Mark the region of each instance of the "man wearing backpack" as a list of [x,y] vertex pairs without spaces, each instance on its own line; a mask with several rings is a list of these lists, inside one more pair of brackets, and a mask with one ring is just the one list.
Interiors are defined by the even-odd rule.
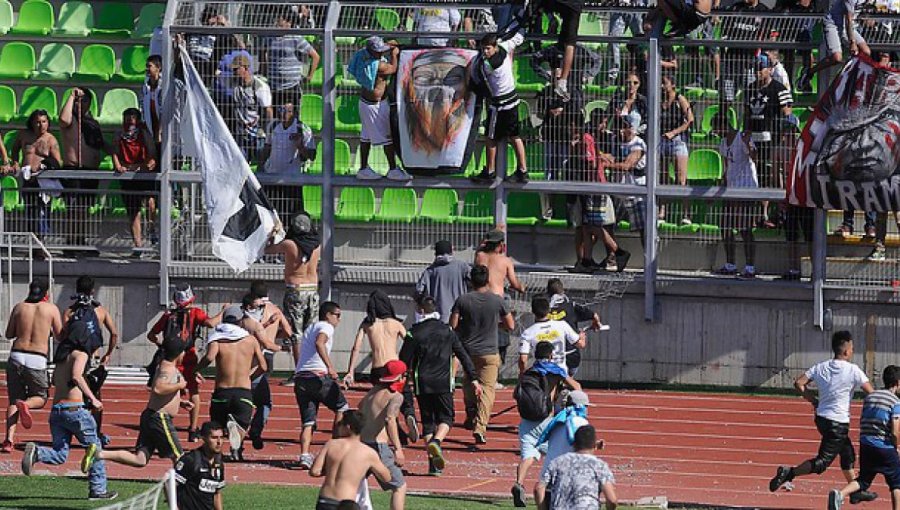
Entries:
[[[221,321],[221,313],[211,318],[203,309],[193,306],[195,297],[190,286],[184,283],[177,286],[173,294],[174,308],[166,311],[151,329],[147,336],[148,340],[161,348],[164,338],[179,338],[184,344],[185,355],[177,366],[187,384],[186,389],[193,407],[189,410],[190,422],[188,432],[188,442],[195,442],[199,440],[200,404],[199,385],[195,376],[198,359],[194,340],[199,336],[201,327],[212,328]],[[148,369],[151,382],[154,378],[156,368],[162,358],[162,350],[160,349],[156,354]],[[163,333],[162,339],[158,336]]]
[[519,444],[521,460],[517,468],[516,482],[511,490],[515,507],[525,507],[526,492],[524,484],[528,471],[533,463],[541,458],[541,453],[547,449],[542,447],[539,440],[545,429],[553,419],[553,407],[548,379],[551,376],[563,381],[571,389],[580,390],[580,384],[566,374],[560,366],[552,361],[554,354],[554,346],[548,342],[539,342],[534,349],[535,360],[531,368],[520,375],[519,382],[513,394],[521,419],[518,429]]
[[[91,390],[98,399],[102,399],[101,390],[106,377],[106,367],[109,362],[111,354],[117,347],[119,334],[110,313],[94,297],[95,284],[93,278],[87,275],[81,275],[76,282],[76,294],[70,298],[75,302],[67,308],[63,316],[63,330],[61,336],[61,341],[65,341],[70,333],[75,330],[82,331],[88,337],[87,341],[88,365],[85,369],[86,380],[91,386]],[[97,434],[103,445],[109,444],[109,438],[101,431],[103,409],[94,407],[90,410],[96,423]],[[99,361],[99,365],[91,369],[92,361],[97,352],[103,345],[103,336],[101,327],[106,329],[109,335],[109,345],[104,354]]]
[[417,323],[410,328],[404,341],[399,357],[409,367],[414,390],[419,406],[423,436],[427,444],[430,476],[440,476],[445,465],[441,443],[449,432],[455,417],[453,396],[454,380],[451,371],[453,355],[459,359],[464,371],[473,384],[476,394],[480,396],[481,388],[474,365],[455,332],[442,322],[434,298],[425,296],[417,305]]

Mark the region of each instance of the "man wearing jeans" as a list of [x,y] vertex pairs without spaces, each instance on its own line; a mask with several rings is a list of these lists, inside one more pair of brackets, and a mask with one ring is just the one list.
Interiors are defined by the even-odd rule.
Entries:
[[[633,38],[637,38],[643,35],[642,27],[643,21],[643,17],[641,14],[628,12],[615,12],[610,15],[608,36],[613,37],[624,37],[626,29],[630,29]],[[619,74],[621,67],[621,48],[619,43],[610,43],[607,48],[610,55],[611,65],[608,70],[608,81],[615,82]],[[646,0],[635,0],[629,3],[635,7],[646,7]]]
[[[24,475],[31,475],[33,466],[37,462],[53,465],[62,465],[67,459],[73,434],[83,446],[94,445],[100,451],[102,447],[97,432],[97,426],[89,408],[103,410],[103,404],[90,389],[84,376],[90,356],[88,343],[85,336],[86,328],[73,328],[68,331],[67,339],[58,347],[54,362],[53,384],[55,389],[54,400],[49,419],[52,439],[52,448],[40,447],[32,442],[26,444],[21,466]],[[89,500],[111,500],[117,498],[117,492],[107,490],[107,478],[104,460],[98,460],[92,464],[88,472]],[[74,324],[81,325],[83,321]]]
[[457,332],[464,347],[474,363],[477,377],[484,391],[479,399],[476,395],[475,384],[466,376],[464,380],[464,398],[466,410],[466,428],[473,428],[473,438],[477,444],[486,444],[485,434],[495,396],[495,385],[497,381],[501,364],[498,343],[499,324],[498,319],[506,330],[511,331],[515,326],[514,320],[505,303],[503,298],[493,293],[488,285],[488,267],[476,264],[472,269],[470,279],[473,291],[461,296],[454,305],[451,312],[450,325]]

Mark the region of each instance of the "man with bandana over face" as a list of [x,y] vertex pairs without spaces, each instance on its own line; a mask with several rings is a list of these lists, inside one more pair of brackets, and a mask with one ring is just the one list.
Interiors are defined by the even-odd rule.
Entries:
[[[380,482],[382,490],[392,490],[390,510],[400,510],[404,508],[406,489],[406,484],[401,468],[405,461],[396,420],[403,402],[402,392],[406,384],[407,365],[396,358],[386,364],[380,378],[374,381],[374,386],[359,403],[359,410],[363,416],[363,427],[360,434],[360,440],[378,452],[381,461],[391,473],[391,480],[385,484]],[[393,452],[388,442],[394,447]]]
[[[156,145],[152,135],[143,121],[140,111],[135,108],[127,108],[122,115],[122,129],[116,136],[114,143],[116,151],[113,155],[114,168],[117,174],[123,174],[127,172],[144,173],[158,172]],[[152,231],[155,220],[155,197],[145,195],[146,192],[158,191],[157,183],[152,181],[136,180],[123,181],[121,187],[124,192],[135,192],[124,194],[123,199],[128,214],[135,250],[143,246],[141,219],[141,210],[146,202],[148,218]],[[140,256],[136,251],[134,256]]]
[[5,334],[7,338],[13,340],[9,358],[6,365],[6,378],[9,403],[6,413],[6,435],[0,453],[12,453],[14,446],[14,439],[17,422],[27,429],[31,428],[32,422],[31,410],[43,408],[47,400],[49,383],[47,367],[50,334],[59,339],[62,325],[59,309],[48,301],[48,283],[46,279],[38,278],[30,283],[28,297],[13,308]]
[[[200,327],[212,328],[221,321],[221,313],[211,318],[203,309],[193,306],[195,297],[190,286],[184,283],[177,286],[173,296],[174,307],[163,314],[147,335],[148,340],[154,344],[161,347],[164,339],[159,337],[161,333],[171,330],[177,331],[179,337],[184,344],[185,355],[177,366],[181,374],[187,382],[186,391],[189,395],[193,406],[190,410],[190,423],[188,431],[188,442],[197,442],[200,438],[199,432],[200,418],[200,402],[199,386],[195,377],[198,360],[195,344],[195,340],[200,334]],[[162,357],[161,349],[148,369],[150,373],[149,381],[153,380],[155,369]]]

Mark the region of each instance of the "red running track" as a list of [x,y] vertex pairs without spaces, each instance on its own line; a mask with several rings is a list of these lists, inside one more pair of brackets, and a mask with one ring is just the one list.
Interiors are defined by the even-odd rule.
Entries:
[[[797,479],[793,491],[768,492],[768,482],[778,464],[796,464],[815,454],[818,441],[810,405],[799,398],[764,397],[648,391],[593,391],[588,392],[596,406],[589,409],[589,418],[607,445],[599,455],[609,463],[616,477],[619,499],[629,500],[663,495],[672,503],[762,508],[822,508],[826,503],[828,490],[844,484],[837,462],[823,475]],[[422,442],[406,448],[409,491],[466,495],[508,496],[518,460],[516,427],[518,419],[510,389],[499,391],[486,446],[475,448],[468,431],[455,426],[444,445],[448,465],[442,478],[426,477],[427,461]],[[299,416],[291,389],[273,384],[274,408],[264,436],[267,445],[257,452],[246,442],[245,463],[227,465],[228,482],[318,485],[318,480],[293,467],[299,455]],[[144,387],[108,385],[104,390],[105,417],[104,432],[112,436],[112,447],[131,447],[136,439],[139,415],[148,397]],[[16,454],[0,456],[0,474],[18,474],[23,441],[49,442],[47,409],[35,412],[35,426],[29,431],[20,430]],[[112,464],[108,466],[110,478],[159,479],[169,466],[166,460],[156,459],[145,470]],[[76,448],[66,465],[55,467],[38,464],[37,473],[76,474],[82,452]],[[314,452],[329,438],[332,414],[323,407],[314,441]],[[882,499],[857,508],[885,508],[890,495],[881,477],[874,486]],[[186,412],[175,418],[186,450]],[[363,389],[347,392],[352,406],[365,394]],[[856,438],[859,406],[854,407],[852,435]],[[204,390],[203,416],[208,412],[209,382]],[[457,391],[458,420],[462,410],[461,396]],[[536,466],[529,475],[534,481],[539,470]]]

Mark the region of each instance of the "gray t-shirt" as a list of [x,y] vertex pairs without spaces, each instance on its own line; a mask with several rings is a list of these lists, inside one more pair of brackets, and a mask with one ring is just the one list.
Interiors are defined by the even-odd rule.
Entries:
[[302,82],[309,70],[309,56],[314,48],[303,36],[295,35],[268,38],[265,42],[265,46],[268,53],[269,63],[268,77],[270,88],[276,91],[284,90],[295,87]]
[[472,356],[479,356],[495,354],[499,353],[498,344],[498,326],[499,320],[509,314],[503,299],[499,296],[490,292],[481,292],[473,291],[459,297],[451,310],[459,314],[459,324],[457,332],[467,352]]
[[593,455],[576,453],[572,452],[563,455],[553,460],[545,471],[540,475],[540,481],[546,485],[551,494],[550,510],[599,510],[600,506],[599,495],[602,485],[608,483],[615,483],[614,477],[607,464]]

